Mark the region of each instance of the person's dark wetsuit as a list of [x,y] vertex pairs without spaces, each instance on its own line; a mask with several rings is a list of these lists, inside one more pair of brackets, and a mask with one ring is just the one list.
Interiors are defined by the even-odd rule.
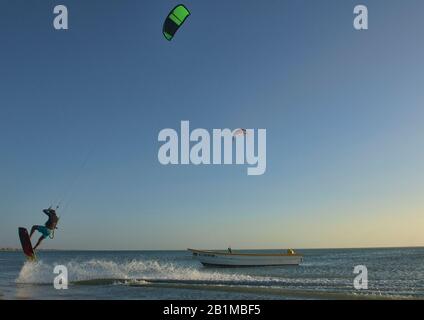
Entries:
[[49,218],[47,222],[45,223],[45,227],[51,230],[55,230],[59,219],[54,209],[48,208],[50,209],[44,209],[43,211]]

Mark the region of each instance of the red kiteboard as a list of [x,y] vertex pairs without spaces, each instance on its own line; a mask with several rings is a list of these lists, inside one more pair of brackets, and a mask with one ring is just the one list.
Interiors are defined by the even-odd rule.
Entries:
[[27,229],[25,228],[20,227],[19,230],[19,236],[21,243],[23,251],[25,255],[28,259],[29,260],[33,261],[36,260],[36,256],[34,251],[32,245]]

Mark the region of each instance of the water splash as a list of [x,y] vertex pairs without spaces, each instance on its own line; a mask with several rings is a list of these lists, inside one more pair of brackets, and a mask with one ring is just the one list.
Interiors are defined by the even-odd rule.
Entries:
[[[68,270],[69,281],[73,282],[100,279],[141,280],[178,280],[226,282],[246,282],[257,281],[256,277],[240,274],[228,274],[216,271],[211,271],[190,266],[181,265],[170,262],[160,262],[156,260],[134,260],[123,262],[117,262],[109,260],[95,259],[83,261],[72,260],[64,264]],[[17,283],[38,284],[50,284],[56,275],[52,273],[57,264],[53,263],[45,263],[41,260],[35,263],[33,262],[26,262],[22,268],[16,281]]]

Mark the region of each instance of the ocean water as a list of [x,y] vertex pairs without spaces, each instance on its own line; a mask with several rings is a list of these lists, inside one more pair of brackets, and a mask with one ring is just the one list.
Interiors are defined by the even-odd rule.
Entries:
[[[299,266],[246,268],[212,268],[203,266],[186,251],[39,251],[38,263],[27,262],[21,252],[0,252],[0,299],[424,299],[424,248],[388,248],[386,249],[333,249],[299,250],[304,256],[304,262]],[[67,290],[56,290],[53,285],[53,280],[56,275],[53,271],[56,265],[65,265],[68,270],[69,286]],[[353,272],[355,265],[366,265],[368,272],[368,290],[355,290],[353,283],[356,276]]]

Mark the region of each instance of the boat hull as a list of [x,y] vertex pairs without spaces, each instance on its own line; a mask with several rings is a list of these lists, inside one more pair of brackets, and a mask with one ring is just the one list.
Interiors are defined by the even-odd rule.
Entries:
[[223,267],[247,267],[270,266],[275,266],[298,265],[302,262],[302,256],[295,254],[272,254],[268,255],[264,254],[235,254],[196,250],[190,249],[194,258],[206,266]]

